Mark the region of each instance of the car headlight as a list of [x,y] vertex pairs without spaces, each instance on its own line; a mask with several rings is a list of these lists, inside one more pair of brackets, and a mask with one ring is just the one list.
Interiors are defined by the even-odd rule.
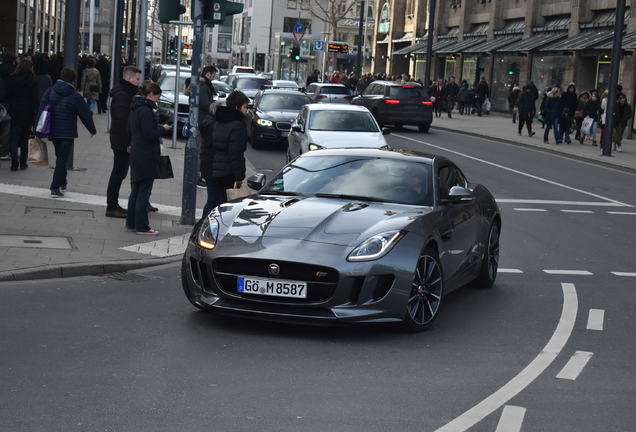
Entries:
[[255,122],[259,125],[262,126],[269,127],[273,126],[273,122],[269,120],[259,119]]
[[197,239],[197,245],[205,249],[210,250],[215,248],[218,236],[219,228],[219,224],[217,220],[212,215],[208,215],[204,220],[200,228],[199,233]]
[[317,150],[322,149],[324,148],[318,144],[310,143],[308,147],[309,151]]
[[351,251],[347,258],[348,261],[368,261],[377,259],[383,256],[390,251],[397,242],[404,236],[405,232],[396,230],[377,234],[364,241],[361,244]]

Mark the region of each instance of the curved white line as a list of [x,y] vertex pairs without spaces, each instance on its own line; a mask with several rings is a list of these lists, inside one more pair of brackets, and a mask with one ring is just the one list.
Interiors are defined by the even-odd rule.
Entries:
[[537,378],[554,361],[566,344],[573,330],[578,310],[578,301],[575,285],[570,283],[562,283],[563,299],[563,304],[561,316],[556,328],[551,338],[540,353],[520,372],[506,384],[481,402],[442,427],[435,432],[464,432],[493,412],[498,409],[523,390]]

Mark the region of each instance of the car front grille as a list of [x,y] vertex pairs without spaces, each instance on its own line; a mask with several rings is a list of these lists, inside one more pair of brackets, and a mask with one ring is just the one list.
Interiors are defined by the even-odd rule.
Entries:
[[276,124],[276,128],[280,130],[284,130],[287,131],[291,129],[291,123],[285,122],[277,122]]

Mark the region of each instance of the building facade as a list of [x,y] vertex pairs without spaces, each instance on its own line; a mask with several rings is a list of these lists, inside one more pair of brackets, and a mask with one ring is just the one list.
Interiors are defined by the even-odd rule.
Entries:
[[59,52],[63,44],[65,0],[1,0],[0,5],[0,50],[5,50],[14,53],[22,53],[42,51],[49,52]]
[[[472,83],[484,76],[491,85],[491,98],[494,109],[504,111],[508,109],[507,98],[511,87],[515,84],[522,85],[532,80],[540,90],[554,86],[565,87],[573,81],[579,89],[606,89],[608,85],[616,0],[438,0],[434,20],[435,26],[430,36],[433,40],[432,79],[454,77]],[[428,18],[429,0],[376,0],[376,18],[378,23],[374,37],[373,71],[391,74],[407,73],[423,79],[428,37]],[[636,30],[636,17],[629,12],[636,7],[636,0],[626,0],[625,35],[619,78],[630,101],[634,101],[636,82],[635,68]]]

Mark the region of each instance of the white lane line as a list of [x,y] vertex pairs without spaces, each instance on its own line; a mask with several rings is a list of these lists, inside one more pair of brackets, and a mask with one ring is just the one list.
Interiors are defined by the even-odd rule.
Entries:
[[503,409],[502,413],[495,432],[519,432],[521,428],[526,411],[526,408],[517,406],[510,405],[506,405]]
[[587,329],[592,330],[603,331],[604,317],[605,311],[601,309],[590,309],[589,312],[587,324]]
[[522,274],[523,272],[523,271],[519,269],[507,268],[498,268],[497,272],[500,273],[507,273],[518,274]]
[[591,358],[593,354],[592,352],[576,351],[556,377],[561,379],[576,380],[577,378]]
[[603,207],[622,207],[622,204],[611,202],[601,202],[569,201],[547,200],[516,199],[496,199],[497,203],[516,204],[530,204],[553,205],[578,206]]
[[562,209],[561,212],[566,213],[573,213],[588,214],[592,214],[595,212],[591,210],[582,210],[566,209]]
[[636,273],[632,272],[610,272],[614,275],[624,277],[636,277]]
[[514,208],[515,211],[528,212],[547,212],[547,210],[546,209],[534,208]]
[[476,405],[436,431],[437,432],[464,432],[505,404],[529,385],[540,375],[545,371],[559,354],[569,339],[575,324],[578,307],[578,300],[575,286],[571,283],[562,283],[563,299],[562,313],[556,328],[552,336],[541,352],[520,372],[501,388]]
[[632,205],[628,204],[599,195],[554,181],[538,176],[521,171],[499,164],[463,153],[440,146],[434,145],[434,144],[398,134],[392,134],[396,137],[426,145],[447,152],[454,154],[473,160],[508,171],[550,184],[570,190],[578,192],[582,194],[617,204],[624,207],[635,207]]
[[119,248],[122,250],[149,255],[157,257],[165,257],[179,255],[183,254],[187,247],[190,233],[150,242],[136,244]]
[[636,215],[636,212],[629,212],[611,211],[607,211],[608,214],[619,215]]
[[594,274],[590,272],[585,270],[568,270],[548,269],[544,269],[543,272],[547,274],[554,275],[572,275],[587,276],[592,275]]

